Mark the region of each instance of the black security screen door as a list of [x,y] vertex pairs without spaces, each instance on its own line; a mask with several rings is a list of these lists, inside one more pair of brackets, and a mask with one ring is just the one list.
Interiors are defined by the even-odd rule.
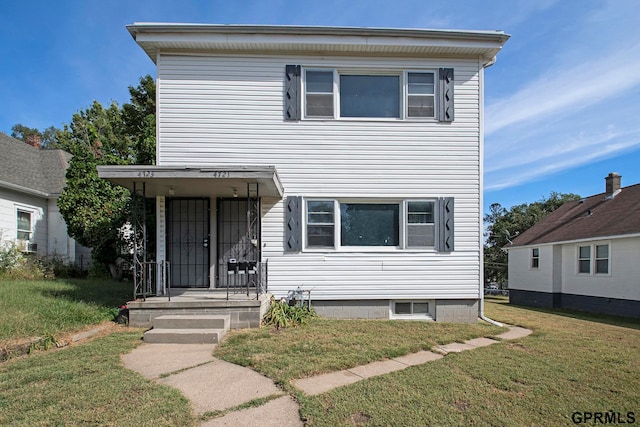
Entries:
[[234,260],[240,263],[255,263],[260,261],[260,237],[259,203],[257,199],[218,199],[218,240],[217,244],[218,262],[218,280],[217,287],[238,286],[245,286],[249,276],[240,274],[229,275],[228,262]]
[[210,219],[210,202],[208,198],[189,199],[183,198],[168,199],[167,208],[167,237],[168,257],[170,264],[171,287],[184,288],[189,287],[204,288],[209,288]]

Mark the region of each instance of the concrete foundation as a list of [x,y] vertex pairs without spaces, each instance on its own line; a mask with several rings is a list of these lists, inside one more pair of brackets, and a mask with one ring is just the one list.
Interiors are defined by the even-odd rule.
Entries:
[[[329,318],[344,319],[390,319],[390,300],[359,300],[337,301],[325,301],[317,300],[312,302],[312,306],[320,316]],[[477,322],[478,314],[478,300],[474,299],[466,300],[435,300],[435,321],[442,322],[471,323]]]

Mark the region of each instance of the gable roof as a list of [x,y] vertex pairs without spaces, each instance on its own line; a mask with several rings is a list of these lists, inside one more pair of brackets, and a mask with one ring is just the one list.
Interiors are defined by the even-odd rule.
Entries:
[[291,54],[338,55],[350,54],[422,56],[426,55],[482,58],[483,64],[487,66],[493,63],[495,57],[510,36],[501,31],[485,31],[344,27],[310,26],[244,25],[198,24],[176,23],[135,23],[127,26],[128,31],[153,61],[157,61],[158,53],[162,51],[177,51],[262,52],[283,52]]
[[66,183],[65,175],[71,155],[63,150],[44,150],[38,149],[0,132],[0,186],[22,192],[38,195],[42,197],[50,197],[60,195]]
[[505,248],[559,242],[564,242],[603,237],[621,236],[640,233],[640,184],[622,188],[615,197],[607,199],[605,193],[598,194],[578,201],[567,202],[532,227],[513,239],[513,245],[509,245]]

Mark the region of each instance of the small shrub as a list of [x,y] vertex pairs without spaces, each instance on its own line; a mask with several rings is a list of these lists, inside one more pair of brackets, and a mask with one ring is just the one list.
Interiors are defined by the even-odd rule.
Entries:
[[[4,274],[13,269],[19,266],[19,265],[23,260],[24,256],[15,243],[10,241],[0,241],[0,274]],[[0,234],[0,238],[2,237]]]
[[274,326],[277,328],[296,327],[303,325],[312,318],[317,316],[314,310],[305,306],[291,306],[285,301],[277,301],[272,298],[270,307],[263,319],[264,324]]

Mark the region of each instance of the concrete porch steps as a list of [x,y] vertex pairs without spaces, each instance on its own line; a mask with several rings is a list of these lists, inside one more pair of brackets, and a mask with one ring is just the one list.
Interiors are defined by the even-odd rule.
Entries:
[[153,323],[153,328],[144,333],[144,341],[150,343],[202,344],[213,344],[219,342],[228,330],[230,321],[229,316],[219,315],[200,315],[193,314],[189,315],[164,315],[154,318]]

